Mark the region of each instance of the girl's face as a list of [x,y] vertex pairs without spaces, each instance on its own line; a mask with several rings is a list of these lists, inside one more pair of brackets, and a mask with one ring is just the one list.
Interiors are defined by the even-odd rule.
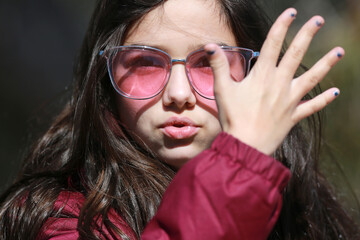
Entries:
[[[208,100],[195,93],[188,81],[183,63],[174,63],[169,81],[164,90],[157,96],[148,100],[133,100],[117,95],[117,103],[120,119],[137,141],[148,146],[161,160],[176,168],[180,168],[186,162],[210,146],[216,135],[222,130],[217,117],[217,109],[215,100]],[[236,46],[236,40],[231,30],[225,22],[225,18],[220,16],[220,10],[215,1],[193,0],[169,0],[159,7],[151,11],[136,25],[130,30],[125,41],[124,45],[146,45],[161,49],[170,54],[173,59],[183,59],[191,52],[200,48],[208,43],[218,43]]]

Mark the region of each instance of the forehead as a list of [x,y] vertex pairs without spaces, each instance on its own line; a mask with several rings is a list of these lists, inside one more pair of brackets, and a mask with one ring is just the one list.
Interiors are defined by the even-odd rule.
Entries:
[[162,48],[170,48],[175,45],[182,48],[184,44],[189,48],[193,48],[210,42],[223,43],[235,46],[236,42],[234,35],[225,20],[225,16],[220,16],[220,7],[216,0],[168,0],[162,5],[154,9],[148,13],[137,23],[131,28],[125,41],[125,45],[134,44],[144,44],[154,46],[162,46]]

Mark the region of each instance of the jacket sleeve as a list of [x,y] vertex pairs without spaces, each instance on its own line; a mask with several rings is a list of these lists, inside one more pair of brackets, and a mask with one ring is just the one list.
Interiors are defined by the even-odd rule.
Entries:
[[[55,217],[50,217],[44,224],[41,230],[36,239],[37,240],[75,240],[79,239],[79,234],[77,226],[81,208],[86,198],[79,192],[62,191],[59,195],[53,207],[53,211],[57,213]],[[135,234],[132,230],[120,216],[112,209],[108,213],[108,219],[113,223],[126,235],[131,239],[136,239]],[[104,226],[102,226],[100,217],[96,223],[96,233],[101,239],[108,240],[120,240],[121,238],[115,235],[108,229]]]
[[253,240],[267,239],[278,218],[282,203],[282,192],[290,177],[290,171],[276,160],[239,141],[235,138],[223,132],[219,134],[212,144],[211,148],[203,152],[182,167],[173,180],[164,195],[157,213],[145,229],[142,236],[143,240],[161,239],[182,240],[204,239],[208,240],[217,239],[249,239]]

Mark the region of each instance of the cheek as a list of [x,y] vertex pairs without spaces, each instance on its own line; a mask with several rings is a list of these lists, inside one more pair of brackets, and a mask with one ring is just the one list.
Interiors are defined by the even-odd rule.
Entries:
[[134,130],[137,125],[139,119],[146,110],[151,106],[153,101],[151,100],[135,100],[126,98],[119,96],[117,98],[117,107],[119,115],[120,121],[128,128],[132,130]]
[[215,100],[211,100],[203,99],[205,100],[204,103],[205,101],[204,105],[205,104],[213,111],[217,114],[218,114],[218,110],[217,105]]
[[217,105],[215,100],[212,100],[206,99],[202,97],[197,95],[197,104],[202,108],[211,114],[216,118],[218,118],[218,110]]

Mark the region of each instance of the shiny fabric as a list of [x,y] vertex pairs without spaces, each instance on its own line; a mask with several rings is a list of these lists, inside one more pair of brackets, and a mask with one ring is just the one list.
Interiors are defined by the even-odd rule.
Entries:
[[[241,142],[232,136],[222,132],[215,139],[210,149],[204,151],[181,168],[169,186],[163,197],[161,204],[156,214],[146,227],[142,235],[142,240],[166,240],[170,239],[183,240],[204,239],[208,240],[223,239],[229,240],[240,239],[262,240],[267,238],[275,224],[281,211],[282,199],[282,192],[290,177],[290,171],[276,160]],[[37,239],[42,240],[49,239],[54,240],[77,239],[79,235],[76,229],[79,212],[85,197],[79,193],[62,192],[55,204],[54,210],[62,212],[64,216],[73,216],[64,218],[48,219]],[[133,239],[136,239],[133,232],[115,211],[110,211],[108,219]],[[99,233],[104,239],[117,239],[103,227]]]

